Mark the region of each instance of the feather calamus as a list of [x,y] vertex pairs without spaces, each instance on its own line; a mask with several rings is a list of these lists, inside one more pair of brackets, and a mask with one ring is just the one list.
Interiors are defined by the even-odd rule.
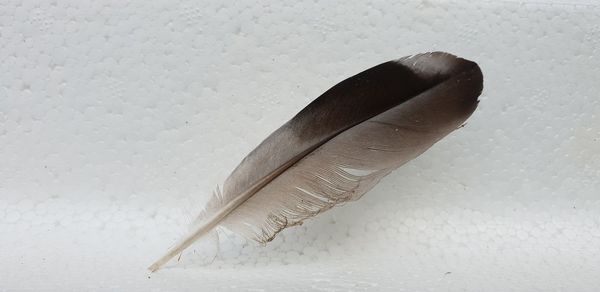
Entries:
[[476,63],[442,52],[435,52],[410,56],[387,62],[366,70],[341,82],[329,89],[269,136],[242,161],[226,180],[221,191],[216,191],[194,223],[191,233],[148,269],[155,271],[206,233],[219,226],[261,243],[269,242],[284,228],[300,224],[305,220],[341,203],[358,199],[389,173],[422,153],[439,140],[460,126],[475,110],[483,85],[483,77],[480,69]]

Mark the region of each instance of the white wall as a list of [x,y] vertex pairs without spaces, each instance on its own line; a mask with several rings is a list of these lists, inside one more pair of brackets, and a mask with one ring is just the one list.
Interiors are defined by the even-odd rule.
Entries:
[[[591,291],[600,284],[600,108],[600,7],[592,1],[583,4],[453,1],[434,1],[351,3],[340,1],[302,3],[195,1],[16,1],[0,2],[0,291],[149,291],[237,289],[440,291],[546,291],[550,290]],[[410,54],[436,50],[447,51],[480,63],[486,82],[479,109],[464,128],[442,141],[421,157],[390,175],[361,200],[331,211],[301,227],[287,230],[265,249],[231,235],[220,238],[220,256],[206,268],[195,254],[185,254],[183,262],[149,276],[144,268],[178,238],[210,193],[254,146],[321,93],[339,81],[376,64]]]

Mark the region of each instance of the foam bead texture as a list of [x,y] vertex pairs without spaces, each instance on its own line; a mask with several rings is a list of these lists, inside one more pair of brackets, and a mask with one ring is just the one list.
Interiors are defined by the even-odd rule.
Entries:
[[[416,1],[330,2],[114,1],[46,1],[10,0],[0,3],[0,263],[0,291],[536,291],[596,291],[600,283],[600,7],[592,2],[566,3],[550,2]],[[150,274],[145,268],[186,232],[186,227],[213,190],[254,146],[325,90],[345,78],[384,61],[416,53],[438,50],[447,51],[480,63],[486,80],[479,108],[464,127],[449,136],[420,157],[391,174],[359,201],[340,206],[298,227],[287,229],[265,248],[222,231],[217,252],[213,241],[193,248],[158,273]]]

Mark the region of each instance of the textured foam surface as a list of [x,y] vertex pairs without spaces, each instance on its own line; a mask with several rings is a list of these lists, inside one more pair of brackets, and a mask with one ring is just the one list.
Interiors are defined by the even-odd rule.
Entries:
[[[0,266],[0,291],[295,291],[595,291],[600,283],[600,7],[587,2],[483,3],[420,1],[393,4],[382,1],[349,5],[346,1],[322,3],[233,3],[185,1],[8,1],[0,3]],[[485,88],[479,108],[466,125],[417,159],[391,174],[361,200],[332,210],[300,226],[286,230],[265,248],[223,232],[217,248],[213,237],[189,250],[179,261],[153,275],[145,268],[184,233],[187,225],[214,188],[254,146],[314,98],[339,81],[376,64],[406,55],[435,50],[447,51],[478,62],[485,75]]]

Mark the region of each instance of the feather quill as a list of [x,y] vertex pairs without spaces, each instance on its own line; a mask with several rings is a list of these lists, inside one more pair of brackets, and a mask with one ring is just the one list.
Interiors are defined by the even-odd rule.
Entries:
[[480,69],[476,63],[442,52],[435,52],[410,56],[384,63],[364,71],[339,83],[324,93],[268,137],[242,161],[226,180],[221,191],[217,189],[193,225],[191,232],[165,255],[148,268],[155,271],[206,233],[219,226],[261,243],[267,243],[284,228],[300,224],[304,221],[341,203],[358,199],[389,173],[422,153],[439,140],[460,126],[475,110],[483,85],[483,77]]

